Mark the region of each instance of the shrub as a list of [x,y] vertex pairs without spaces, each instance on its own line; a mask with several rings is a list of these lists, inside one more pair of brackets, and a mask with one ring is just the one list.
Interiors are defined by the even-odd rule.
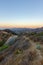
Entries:
[[6,42],[4,41],[0,41],[0,47]]
[[4,45],[0,47],[0,51],[2,51],[7,48],[8,48],[8,45]]
[[37,45],[36,47],[39,51],[41,49],[40,45]]
[[22,54],[23,50],[19,49],[18,48],[15,52],[15,54]]

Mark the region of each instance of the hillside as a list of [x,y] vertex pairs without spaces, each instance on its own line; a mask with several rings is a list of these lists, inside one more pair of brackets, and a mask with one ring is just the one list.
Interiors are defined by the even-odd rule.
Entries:
[[[9,34],[8,35],[9,37],[8,38],[7,41],[4,43],[5,44],[0,47],[0,65],[43,65],[43,32],[37,33],[36,32],[31,32],[31,33],[28,32],[28,33],[20,34],[20,35],[13,35],[11,34],[11,36],[9,36]],[[8,32],[7,32],[8,33]]]
[[1,46],[7,41],[10,36],[16,35],[16,33],[12,33],[14,32],[8,29],[4,29],[6,30],[0,30],[0,46]]

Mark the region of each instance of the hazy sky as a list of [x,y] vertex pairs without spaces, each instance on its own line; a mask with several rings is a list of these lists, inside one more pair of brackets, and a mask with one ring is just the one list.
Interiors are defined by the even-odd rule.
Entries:
[[43,26],[43,0],[0,0],[0,27],[37,27],[35,26],[39,27],[37,26]]

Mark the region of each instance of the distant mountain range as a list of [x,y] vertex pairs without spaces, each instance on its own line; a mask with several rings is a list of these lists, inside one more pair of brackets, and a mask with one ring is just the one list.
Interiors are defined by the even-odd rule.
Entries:
[[12,28],[2,30],[5,31],[9,33],[16,34],[18,34],[22,32],[22,33],[25,32],[35,32],[40,33],[38,32],[43,32],[43,27],[39,28],[34,28],[36,29],[30,28]]
[[11,28],[13,29],[9,29],[11,30],[17,33],[23,32],[21,33],[26,32],[30,32],[34,29],[30,28]]
[[22,32],[35,32],[40,33],[38,32],[43,32],[43,27],[39,28],[34,28],[36,29],[30,28],[13,28],[9,30],[13,30],[12,31],[17,33]]

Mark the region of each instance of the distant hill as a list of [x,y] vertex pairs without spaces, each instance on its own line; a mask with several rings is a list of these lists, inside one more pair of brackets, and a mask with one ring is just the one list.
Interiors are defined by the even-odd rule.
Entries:
[[14,34],[16,35],[17,34],[13,31],[9,29],[4,29],[3,31]]
[[34,31],[38,33],[43,32],[43,27],[39,28],[34,29]]
[[30,28],[13,28],[9,30],[13,30],[12,31],[17,33],[24,32],[35,32],[40,33],[38,32],[43,32],[43,27],[39,28],[34,28],[36,29]]

